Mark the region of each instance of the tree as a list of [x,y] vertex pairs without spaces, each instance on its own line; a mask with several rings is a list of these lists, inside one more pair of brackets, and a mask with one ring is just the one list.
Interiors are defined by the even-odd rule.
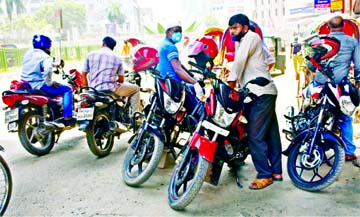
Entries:
[[52,25],[54,30],[59,29],[59,20],[55,18],[55,12],[61,9],[62,11],[62,21],[63,25],[62,25],[64,32],[71,32],[76,28],[81,34],[86,28],[86,11],[83,5],[77,3],[66,1],[57,1],[54,3],[48,3],[41,7],[35,12],[34,17],[39,20],[45,20]]
[[[22,0],[5,0],[6,9],[7,15],[10,21],[13,19],[12,14],[13,16],[14,8],[15,6],[15,11],[17,15],[18,15],[24,12],[25,10],[25,8],[22,2]],[[2,2],[2,0],[0,0],[0,5]]]
[[115,23],[119,25],[122,25],[125,21],[126,18],[125,17],[123,13],[122,15],[121,8],[121,4],[116,2],[112,2],[110,7],[107,10],[107,17],[110,22]]

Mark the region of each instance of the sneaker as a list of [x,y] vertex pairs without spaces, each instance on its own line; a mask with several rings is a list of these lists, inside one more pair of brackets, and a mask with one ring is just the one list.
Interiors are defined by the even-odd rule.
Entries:
[[72,118],[68,120],[63,119],[65,120],[63,121],[65,126],[68,127],[66,126],[71,126],[71,127],[75,126],[76,122],[76,119]]
[[350,155],[346,154],[345,154],[345,161],[352,161],[358,158],[357,157],[355,154]]

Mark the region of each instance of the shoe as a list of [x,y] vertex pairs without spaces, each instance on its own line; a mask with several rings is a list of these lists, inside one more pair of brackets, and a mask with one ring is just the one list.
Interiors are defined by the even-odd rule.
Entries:
[[358,158],[356,156],[355,154],[349,155],[345,154],[345,161],[352,161]]
[[74,118],[70,118],[72,119],[66,120],[64,118],[63,122],[66,127],[68,126],[72,126],[71,127],[75,126],[76,122],[76,119]]
[[283,181],[283,177],[282,174],[272,174],[272,177],[273,181]]
[[360,159],[358,158],[356,158],[356,159],[352,161],[353,165],[357,167],[360,167]]
[[262,179],[256,179],[250,184],[249,188],[255,190],[263,189],[264,188],[272,184],[273,183],[273,179],[271,178],[264,178]]

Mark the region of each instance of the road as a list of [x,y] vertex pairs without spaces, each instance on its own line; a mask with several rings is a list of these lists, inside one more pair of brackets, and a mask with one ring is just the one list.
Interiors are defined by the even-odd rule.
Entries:
[[[155,216],[300,216],[360,216],[360,170],[350,163],[346,163],[339,180],[323,191],[318,193],[306,192],[295,187],[287,175],[286,170],[286,157],[283,158],[284,181],[275,183],[263,190],[256,191],[246,188],[255,177],[256,173],[249,156],[241,171],[241,181],[245,187],[241,189],[237,187],[234,179],[225,165],[218,187],[205,183],[194,201],[182,212],[173,211],[167,204],[167,186],[172,167],[171,161],[164,169],[157,169],[153,175],[142,187],[136,188],[129,187],[124,184],[120,172],[124,154],[128,145],[127,140],[132,133],[123,134],[120,140],[116,140],[113,150],[109,156],[100,159],[91,154],[86,142],[85,134],[75,129],[63,133],[58,143],[48,155],[41,157],[32,156],[23,149],[15,133],[7,133],[5,124],[0,121],[1,133],[0,143],[5,147],[6,151],[3,155],[10,167],[13,177],[13,192],[6,216]],[[277,109],[280,128],[284,127],[284,120],[282,116],[286,106],[296,104],[294,95],[296,87],[293,74],[289,73],[274,78],[279,90]],[[0,81],[1,91],[7,88],[9,83],[9,78],[5,78]],[[289,143],[283,138],[282,143],[284,150]],[[0,120],[4,120],[1,111]],[[359,149],[359,141],[355,140]]]

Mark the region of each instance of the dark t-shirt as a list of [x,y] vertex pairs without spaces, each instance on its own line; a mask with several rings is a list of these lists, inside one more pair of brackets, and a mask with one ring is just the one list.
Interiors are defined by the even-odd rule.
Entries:
[[291,45],[293,48],[293,54],[300,54],[301,48],[301,44],[296,42],[294,43],[291,44]]

